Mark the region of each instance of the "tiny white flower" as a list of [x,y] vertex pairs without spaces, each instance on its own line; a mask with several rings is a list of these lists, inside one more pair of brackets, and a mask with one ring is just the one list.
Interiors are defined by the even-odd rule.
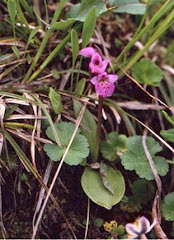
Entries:
[[154,226],[157,222],[156,218],[153,223],[150,226],[150,223],[148,219],[145,217],[143,216],[139,218],[133,223],[130,223],[126,224],[125,228],[128,234],[128,238],[131,239],[136,239],[140,237],[141,237],[142,234],[145,234],[151,231]]

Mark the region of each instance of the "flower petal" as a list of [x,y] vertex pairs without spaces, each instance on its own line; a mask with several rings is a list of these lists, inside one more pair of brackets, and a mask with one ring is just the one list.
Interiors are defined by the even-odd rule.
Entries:
[[82,48],[84,49],[80,50],[79,54],[85,57],[93,58],[92,57],[93,55],[97,53],[96,52],[94,48],[90,47],[85,47],[87,48]]
[[93,77],[90,81],[91,83],[95,85],[95,84],[99,82],[98,76]]
[[156,218],[155,218],[153,222],[150,226],[145,233],[145,234],[151,231],[153,228],[157,223],[158,222]]
[[149,228],[150,230],[150,223],[148,219],[145,217],[143,216],[140,218],[139,218],[138,222],[139,220],[140,233],[146,233],[150,231]]
[[109,62],[109,60],[107,59],[103,61],[102,64],[102,72],[104,72]]
[[91,73],[93,73],[102,74],[105,70],[108,64],[109,60],[104,60],[103,62],[101,57],[97,52],[96,54],[92,56],[91,63],[90,61],[89,67],[91,71]]
[[110,97],[113,93],[115,89],[115,85],[112,83],[104,82],[100,82],[95,84],[95,89],[98,94],[104,97]]
[[118,77],[117,75],[112,74],[108,74],[107,77],[107,81],[113,83],[117,81]]
[[126,224],[125,228],[127,232],[127,233],[133,237],[138,237],[140,233],[139,230],[138,226],[137,226],[133,224],[130,223]]

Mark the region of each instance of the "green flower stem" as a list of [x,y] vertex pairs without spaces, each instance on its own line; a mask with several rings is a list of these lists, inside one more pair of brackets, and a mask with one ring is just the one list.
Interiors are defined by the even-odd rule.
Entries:
[[98,110],[98,124],[97,133],[96,146],[96,150],[95,159],[94,157],[93,162],[97,162],[99,153],[100,139],[101,132],[102,116],[103,100],[103,96],[101,96],[99,95]]

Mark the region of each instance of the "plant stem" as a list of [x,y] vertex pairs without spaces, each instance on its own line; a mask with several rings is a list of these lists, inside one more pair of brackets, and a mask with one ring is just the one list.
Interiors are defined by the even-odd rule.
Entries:
[[97,132],[96,147],[96,152],[95,159],[93,159],[93,162],[97,162],[98,157],[99,153],[100,138],[101,132],[102,116],[103,100],[103,96],[101,96],[99,95],[98,110],[98,125]]

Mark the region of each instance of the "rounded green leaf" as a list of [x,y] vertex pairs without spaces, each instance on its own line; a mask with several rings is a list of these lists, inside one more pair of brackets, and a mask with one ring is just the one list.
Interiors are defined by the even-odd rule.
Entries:
[[[122,161],[122,164],[126,170],[135,170],[137,174],[138,174],[140,178],[144,178],[148,180],[152,180],[154,179],[154,175],[153,174],[144,150],[142,143],[142,137],[140,136],[132,136],[134,137],[129,137],[126,143],[128,148],[126,152],[125,151],[121,157]],[[165,176],[168,171],[168,164],[165,159],[166,158],[160,157],[155,157],[156,153],[161,151],[162,149],[158,142],[157,142],[151,137],[147,137],[147,142],[146,140],[147,147],[154,161],[155,166],[157,171],[161,176]]]
[[140,61],[135,63],[132,67],[132,76],[140,83],[155,86],[159,86],[160,82],[162,79],[162,72],[160,68],[154,63],[147,59],[143,58]]
[[82,176],[81,181],[82,187],[87,196],[94,202],[100,206],[104,207],[109,210],[110,209],[121,200],[124,194],[125,190],[125,184],[124,179],[120,171],[116,170],[115,171],[112,167],[108,167],[107,176],[107,178],[113,190],[114,194],[113,194],[108,190],[105,187],[102,180],[101,174],[97,171],[87,167],[84,172]]
[[[50,144],[45,144],[44,146],[44,150],[52,161],[59,161],[65,152],[70,140],[75,128],[74,124],[70,122],[69,123],[65,122],[60,122],[59,124],[55,124],[55,128],[58,135],[61,143],[61,147],[59,147],[56,143]],[[64,162],[70,165],[76,165],[80,164],[83,160],[85,158],[89,155],[89,149],[88,147],[89,145],[86,138],[83,135],[79,134],[80,131],[79,128],[74,139],[66,156]],[[53,141],[55,141],[55,138],[52,131],[50,125],[47,129],[46,133],[49,138]]]
[[174,192],[170,192],[172,193],[167,194],[165,197],[161,207],[162,209],[162,214],[164,218],[168,221],[174,221]]

